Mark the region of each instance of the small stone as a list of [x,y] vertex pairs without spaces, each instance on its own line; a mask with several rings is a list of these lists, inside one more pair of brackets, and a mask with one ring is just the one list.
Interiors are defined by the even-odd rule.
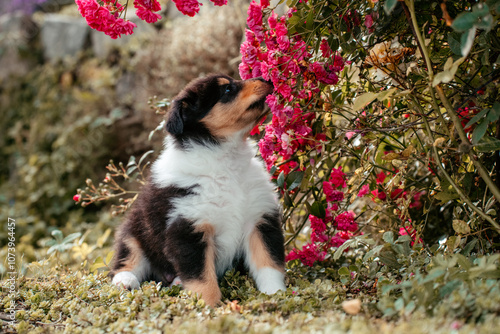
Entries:
[[359,299],[354,299],[350,300],[347,300],[342,303],[342,306],[344,310],[347,314],[354,315],[358,314],[360,312],[362,303],[361,302]]

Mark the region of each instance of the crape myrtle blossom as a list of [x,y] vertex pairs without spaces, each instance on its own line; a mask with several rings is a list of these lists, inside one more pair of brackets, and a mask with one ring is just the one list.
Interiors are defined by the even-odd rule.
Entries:
[[272,119],[265,129],[265,134],[259,143],[260,152],[269,171],[277,162],[291,160],[285,163],[279,164],[278,171],[288,172],[299,166],[298,162],[293,159],[297,152],[305,151],[311,148],[321,150],[321,141],[327,139],[323,133],[314,133],[311,126],[316,117],[315,113],[303,109],[301,101],[310,100],[313,95],[320,93],[321,85],[332,85],[338,83],[338,74],[344,67],[344,60],[332,51],[326,40],[321,42],[321,58],[317,56],[298,35],[288,35],[287,21],[296,9],[291,8],[286,15],[280,17],[272,11],[265,22],[263,10],[269,6],[269,1],[258,2],[252,1],[249,6],[248,10],[246,38],[240,49],[242,61],[239,67],[241,79],[248,79],[262,76],[266,80],[272,81],[275,88],[273,94],[269,95],[266,100],[272,112]]
[[[86,20],[87,24],[92,28],[102,32],[114,39],[122,36],[120,35],[131,35],[136,24],[119,16],[125,13],[127,5],[121,5],[117,0],[75,0],[79,11]],[[161,15],[154,13],[162,9],[157,0],[134,0],[133,4],[136,9],[136,13],[139,18],[149,23],[153,23],[161,19]]]
[[[259,143],[260,152],[269,171],[276,165],[275,177],[282,172],[286,175],[293,170],[305,168],[298,162],[297,153],[313,150],[321,152],[322,142],[326,140],[326,135],[320,131],[315,133],[312,127],[316,119],[317,114],[303,106],[320,94],[324,86],[337,84],[339,80],[338,73],[344,69],[344,60],[331,49],[326,39],[321,41],[320,52],[316,53],[313,49],[309,48],[299,35],[291,35],[288,30],[287,21],[297,9],[292,8],[281,18],[273,11],[264,16],[264,11],[269,5],[268,1],[257,2],[253,1],[249,4],[247,22],[248,28],[245,33],[245,40],[239,49],[243,60],[239,66],[240,77],[244,80],[257,77],[261,77],[273,83],[274,89],[273,93],[267,96],[266,101],[272,113],[272,118],[265,128],[265,132]],[[323,183],[323,191],[327,200],[326,216],[322,218],[310,215],[311,231],[311,242],[303,246],[301,250],[295,249],[287,256],[287,260],[299,259],[304,265],[312,266],[314,262],[324,260],[328,249],[334,246],[337,247],[350,237],[357,228],[351,214],[339,216],[340,226],[346,230],[338,229],[335,219],[340,202],[345,199],[342,188],[346,187],[345,176],[340,167],[332,170],[329,180]]]
[[287,261],[296,260],[300,260],[303,265],[311,266],[317,261],[323,261],[329,249],[340,246],[347,240],[351,238],[358,229],[358,225],[355,221],[356,216],[354,212],[348,211],[338,213],[339,208],[339,204],[344,198],[344,192],[336,188],[344,188],[346,181],[346,175],[341,171],[341,167],[332,170],[330,182],[323,182],[323,191],[326,198],[327,206],[325,209],[325,216],[321,218],[313,215],[309,215],[311,231],[310,242],[303,246],[302,249],[293,249],[286,258]]

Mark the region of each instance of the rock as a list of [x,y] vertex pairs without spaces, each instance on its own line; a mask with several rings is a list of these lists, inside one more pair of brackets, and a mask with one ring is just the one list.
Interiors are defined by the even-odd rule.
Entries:
[[350,300],[347,300],[342,303],[342,306],[344,310],[347,314],[354,315],[358,314],[360,312],[362,304],[360,300],[358,299],[354,299]]
[[[27,16],[20,12],[0,16],[0,83],[11,75],[21,76],[25,75],[36,62],[37,54],[32,49],[32,45],[39,31],[38,26]],[[30,50],[30,53],[22,56],[18,50]]]
[[41,39],[45,58],[52,62],[56,61],[68,56],[74,56],[84,48],[90,29],[85,20],[81,18],[57,14],[46,14],[41,31]]

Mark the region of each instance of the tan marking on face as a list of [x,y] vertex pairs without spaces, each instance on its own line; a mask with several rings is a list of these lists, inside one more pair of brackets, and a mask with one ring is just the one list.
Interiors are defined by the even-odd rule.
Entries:
[[215,236],[215,227],[207,223],[196,227],[194,231],[204,233],[202,240],[206,243],[205,258],[205,265],[201,280],[191,280],[183,282],[185,289],[200,294],[207,304],[214,307],[221,299],[221,293],[218,284],[215,266],[215,259],[216,251],[214,238]]
[[260,269],[266,267],[270,267],[275,269],[284,273],[284,268],[276,263],[271,257],[262,239],[261,233],[255,228],[250,235],[249,244],[251,254],[251,258],[252,262],[256,265],[257,269]]
[[230,81],[228,79],[224,78],[218,78],[217,81],[218,79],[218,83],[220,86],[225,85],[230,83]]
[[219,137],[227,137],[234,133],[246,128],[252,127],[260,120],[263,115],[263,110],[259,108],[247,110],[249,106],[263,98],[272,91],[269,85],[258,80],[248,80],[243,82],[243,86],[238,95],[231,103],[217,103],[202,121],[214,136]]
[[140,246],[138,241],[134,238],[130,237],[126,239],[125,238],[124,242],[127,247],[129,251],[129,255],[127,257],[122,263],[122,267],[118,269],[115,273],[118,273],[124,271],[132,271],[139,266],[143,259],[143,253]]

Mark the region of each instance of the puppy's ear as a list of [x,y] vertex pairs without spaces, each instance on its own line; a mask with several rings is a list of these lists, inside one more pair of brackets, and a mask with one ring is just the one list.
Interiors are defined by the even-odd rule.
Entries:
[[179,135],[183,133],[184,128],[184,124],[183,113],[186,106],[186,102],[179,100],[174,100],[171,108],[168,114],[165,126],[165,130],[169,133],[173,135]]

